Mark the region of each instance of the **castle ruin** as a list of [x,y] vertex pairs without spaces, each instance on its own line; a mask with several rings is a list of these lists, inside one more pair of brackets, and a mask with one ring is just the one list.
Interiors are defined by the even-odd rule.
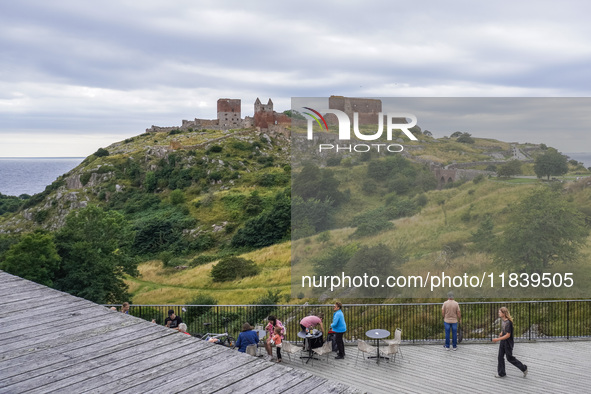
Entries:
[[223,130],[249,128],[254,127],[260,130],[267,130],[280,131],[291,124],[291,118],[284,114],[275,112],[273,108],[273,103],[270,98],[266,104],[262,104],[258,97],[254,104],[254,116],[241,118],[241,99],[221,98],[217,100],[217,119],[206,119],[182,120],[182,125],[179,127],[170,126],[168,127],[152,126],[145,131],[148,132],[169,132],[175,130],[179,130],[186,131],[190,129],[197,130],[202,129]]

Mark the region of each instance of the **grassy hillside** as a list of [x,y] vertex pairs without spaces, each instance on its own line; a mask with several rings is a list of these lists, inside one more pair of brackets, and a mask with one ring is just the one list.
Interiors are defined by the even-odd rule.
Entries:
[[[336,163],[324,162],[318,173],[324,179],[334,179],[341,200],[326,230],[320,234],[301,232],[293,243],[289,241],[289,228],[256,246],[242,243],[252,238],[267,239],[265,234],[244,235],[244,231],[254,228],[271,228],[291,186],[290,140],[280,134],[269,135],[252,130],[222,131],[197,130],[187,132],[147,133],[113,144],[85,159],[78,167],[61,177],[43,192],[24,202],[16,213],[8,212],[0,217],[0,231],[10,234],[28,232],[37,228],[53,231],[60,228],[71,211],[91,205],[121,212],[135,229],[134,252],[141,260],[138,277],[126,277],[134,304],[184,304],[202,295],[212,296],[219,304],[248,304],[261,299],[271,290],[278,292],[282,302],[297,303],[314,300],[290,296],[291,270],[291,252],[303,257],[293,273],[314,272],[313,263],[329,249],[351,244],[372,246],[382,244],[394,250],[405,250],[405,260],[400,267],[400,274],[410,274],[437,268],[452,274],[488,271],[493,268],[492,255],[475,247],[472,237],[487,216],[494,218],[494,234],[502,234],[509,220],[510,208],[541,183],[534,176],[532,160],[543,152],[539,145],[514,144],[488,139],[475,139],[473,144],[460,143],[451,138],[436,139],[421,134],[419,141],[406,144],[404,170],[384,177],[374,177],[373,173],[386,159],[382,156],[346,156]],[[459,181],[439,189],[426,161],[442,164],[471,163],[466,168],[485,170],[488,162],[502,163],[512,158],[513,146],[521,150],[530,162],[522,164],[521,172],[529,178],[501,178],[482,176],[472,181]],[[254,261],[261,271],[258,275],[221,283],[213,282],[210,274],[213,266],[228,255],[237,255]],[[358,235],[360,216],[402,207],[406,207],[388,221],[394,226],[370,234]],[[591,189],[584,179],[570,184],[564,193],[587,218],[591,218]],[[565,181],[590,174],[581,165],[571,162]],[[0,241],[0,256],[13,241],[5,236]],[[588,269],[584,264],[579,271],[586,274]],[[294,177],[303,170],[296,167]],[[582,253],[589,255],[588,245]]]

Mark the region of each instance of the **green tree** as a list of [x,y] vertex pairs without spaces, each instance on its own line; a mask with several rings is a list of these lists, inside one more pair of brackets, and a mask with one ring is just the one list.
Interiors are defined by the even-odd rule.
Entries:
[[518,160],[512,160],[508,162],[499,167],[497,171],[497,175],[500,177],[508,177],[516,175],[519,175],[521,172],[521,165],[522,163]]
[[336,275],[341,273],[348,262],[358,249],[357,245],[353,243],[343,245],[332,248],[319,257],[315,258],[312,262],[314,267],[315,274],[320,276],[329,275]]
[[539,179],[546,176],[549,181],[550,176],[558,176],[566,174],[568,171],[567,157],[563,155],[553,148],[548,148],[545,154],[536,157],[534,164],[534,171]]
[[196,297],[190,301],[184,316],[184,319],[187,324],[190,325],[200,317],[210,311],[213,305],[217,305],[218,301],[214,298],[208,295],[200,294]]
[[301,197],[305,200],[312,199],[317,199],[321,201],[330,200],[333,205],[337,206],[346,200],[345,195],[337,189],[340,183],[334,176],[334,172],[328,169],[321,169],[314,165],[308,164],[302,170],[294,179],[292,185],[292,192],[294,196],[296,195]]
[[[393,252],[390,248],[383,244],[379,244],[371,247],[365,245],[358,249],[346,266],[346,271],[349,275],[366,276],[370,277],[375,276],[379,278],[380,283],[386,283],[386,278],[390,275],[397,276],[399,273],[399,265],[405,258],[404,253],[398,254]],[[374,296],[380,292],[380,288],[366,287],[360,289],[360,294],[364,296]]]
[[63,291],[99,303],[114,303],[128,300],[127,286],[123,280],[125,274],[137,275],[137,260],[131,256],[129,250],[134,238],[134,233],[122,214],[115,211],[106,212],[94,205],[77,211],[72,211],[66,218],[66,223],[56,235],[56,241],[58,248],[58,252],[62,258],[62,265],[58,277],[55,282],[57,288]]
[[585,244],[589,231],[585,225],[583,215],[576,210],[562,195],[560,190],[545,187],[535,190],[513,208],[508,227],[501,237],[496,254],[496,260],[504,266],[509,267],[514,270],[525,270],[529,272],[539,272],[557,262],[570,262],[576,260],[580,249]]
[[41,232],[35,232],[33,233],[24,235],[19,242],[11,246],[7,252],[5,258],[0,267],[5,271],[23,278],[51,287],[61,260],[57,252],[56,246],[52,235]]
[[287,191],[276,194],[270,208],[259,215],[248,220],[243,227],[239,229],[232,239],[231,242],[232,247],[237,248],[245,247],[250,248],[258,248],[268,246],[289,238],[291,227],[291,200]]

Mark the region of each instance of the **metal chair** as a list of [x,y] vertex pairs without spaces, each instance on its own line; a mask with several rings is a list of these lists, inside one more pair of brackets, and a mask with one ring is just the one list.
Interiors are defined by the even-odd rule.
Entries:
[[256,357],[257,355],[257,345],[255,344],[251,344],[246,347],[246,353],[252,356]]
[[393,354],[393,361],[395,362],[396,358],[396,354],[399,353],[400,344],[389,344],[388,346],[379,350],[381,356],[387,358],[389,363]]
[[368,343],[362,340],[358,340],[358,351],[356,360],[355,365],[357,365],[357,361],[360,353],[366,353],[373,354],[373,355],[377,354],[377,348],[368,344]]
[[326,355],[327,357],[327,364],[328,362],[329,356],[332,352],[332,341],[326,341],[321,348],[313,348],[312,351],[320,356]]
[[[291,354],[296,354],[301,352],[302,350],[300,347],[293,344],[287,341],[283,341],[281,345],[282,353],[287,353],[288,357],[291,363]],[[301,359],[301,360],[303,364],[303,359]]]
[[394,339],[392,340],[385,340],[385,342],[389,345],[397,345],[397,353],[399,353],[401,357],[402,358],[403,358],[400,345],[401,343],[401,338],[402,330],[398,327],[395,332]]

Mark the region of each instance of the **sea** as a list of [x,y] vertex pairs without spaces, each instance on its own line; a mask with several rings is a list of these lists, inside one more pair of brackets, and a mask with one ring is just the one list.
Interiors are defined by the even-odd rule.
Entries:
[[[4,195],[17,196],[24,194],[33,195],[41,192],[58,177],[70,171],[83,161],[85,157],[71,157],[39,158],[35,157],[19,158],[0,157],[0,193]],[[586,168],[591,167],[591,153],[587,152],[578,152],[573,153],[563,153],[573,159],[582,162]]]
[[24,194],[32,195],[42,192],[46,186],[50,184],[60,176],[70,171],[83,161],[85,157],[70,157],[40,158],[36,157],[18,158],[0,157],[0,193],[4,195],[17,196]]
[[565,153],[563,154],[573,159],[583,163],[585,168],[587,168],[591,167],[591,153],[588,153],[581,152],[577,153]]

